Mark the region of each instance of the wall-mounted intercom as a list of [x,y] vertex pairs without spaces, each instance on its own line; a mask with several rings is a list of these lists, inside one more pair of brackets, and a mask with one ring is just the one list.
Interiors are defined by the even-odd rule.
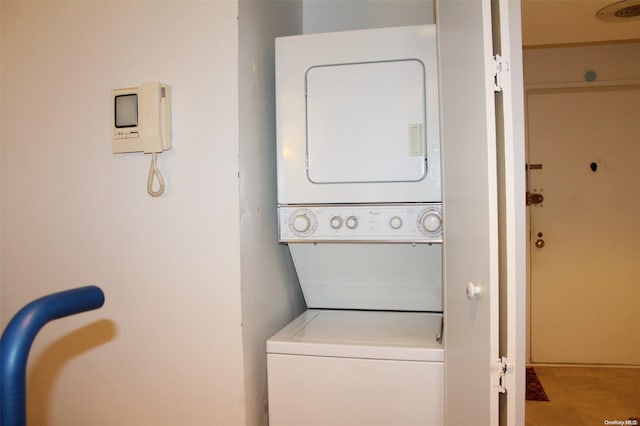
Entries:
[[[156,82],[146,82],[137,87],[112,90],[113,106],[113,122],[112,143],[113,153],[122,153],[137,152],[152,153],[152,160],[147,187],[148,193],[155,197],[160,196],[164,191],[164,181],[156,165],[156,154],[171,148],[171,90],[170,86]],[[153,190],[153,178],[158,178],[159,190]]]

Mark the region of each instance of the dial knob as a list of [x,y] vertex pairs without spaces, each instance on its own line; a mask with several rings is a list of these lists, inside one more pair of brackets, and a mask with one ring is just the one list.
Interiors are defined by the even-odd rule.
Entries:
[[350,229],[355,229],[358,225],[358,221],[357,217],[353,216],[349,216],[346,220],[346,226]]
[[310,229],[311,221],[307,214],[302,213],[295,216],[291,224],[293,230],[299,233],[303,233]]
[[480,295],[481,291],[480,287],[477,285],[471,282],[470,281],[467,285],[466,290],[467,299],[472,300],[476,298]]
[[442,224],[442,219],[439,213],[435,211],[430,211],[423,215],[421,222],[423,227],[427,232],[432,233],[438,232],[441,228]]
[[393,216],[390,220],[389,223],[392,229],[398,229],[402,226],[403,222],[401,218],[397,216]]
[[338,229],[342,226],[343,222],[342,218],[338,216],[333,216],[330,220],[330,226],[334,229]]

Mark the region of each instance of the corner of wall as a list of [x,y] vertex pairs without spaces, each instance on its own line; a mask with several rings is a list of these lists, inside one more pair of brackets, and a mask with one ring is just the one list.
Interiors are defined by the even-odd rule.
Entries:
[[304,309],[305,305],[287,247],[277,243],[276,193],[275,96],[275,73],[274,42],[275,37],[302,33],[302,1],[270,1],[240,0],[239,5],[239,84],[240,149],[239,167],[242,312],[246,426],[261,425],[267,423],[266,340]]
[[[3,148],[2,143],[3,139],[2,122],[3,118],[2,89],[3,63],[3,51],[2,41],[4,40],[3,33],[3,16],[4,2],[0,2],[0,300],[2,300],[2,282],[3,284],[2,275],[3,255],[2,232],[2,216],[2,205],[3,207],[2,199],[3,175],[2,177]],[[0,302],[0,334],[4,329],[5,323],[3,319],[3,312],[2,305]]]

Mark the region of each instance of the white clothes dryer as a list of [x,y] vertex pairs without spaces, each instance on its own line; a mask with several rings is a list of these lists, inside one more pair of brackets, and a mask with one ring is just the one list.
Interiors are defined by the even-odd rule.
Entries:
[[420,25],[283,37],[276,39],[276,79],[278,204],[350,203],[441,202],[441,187],[436,40],[435,25]]

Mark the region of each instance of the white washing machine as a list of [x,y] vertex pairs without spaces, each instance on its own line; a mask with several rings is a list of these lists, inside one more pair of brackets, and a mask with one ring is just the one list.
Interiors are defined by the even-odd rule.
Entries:
[[442,341],[442,217],[435,26],[427,25],[283,37],[276,40],[276,80],[279,240],[289,245],[308,310],[267,341],[269,412],[271,426],[297,425],[333,426],[443,424],[444,356]]
[[[269,418],[272,426],[316,425],[320,426],[425,425],[435,426],[443,424],[444,367],[442,299],[442,229],[438,203],[413,203],[388,205],[326,205],[286,206],[280,213],[281,235],[286,236],[301,286],[309,309],[267,341]],[[300,232],[294,228],[301,214],[310,219],[307,230]],[[356,227],[350,228],[346,223],[356,221]]]
[[376,426],[443,425],[443,352],[438,338],[441,332],[441,315],[424,313],[316,310],[308,310],[268,341],[269,407],[271,425],[312,426]]

